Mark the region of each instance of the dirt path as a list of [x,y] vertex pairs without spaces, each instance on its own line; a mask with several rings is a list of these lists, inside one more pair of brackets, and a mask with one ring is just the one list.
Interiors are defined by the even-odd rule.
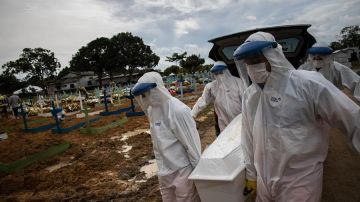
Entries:
[[350,150],[347,144],[346,138],[339,130],[333,129],[331,133],[329,150],[328,154],[327,159],[324,164],[324,175],[323,188],[322,201],[326,202],[330,201],[337,202],[356,202],[360,201],[360,155],[354,151]]

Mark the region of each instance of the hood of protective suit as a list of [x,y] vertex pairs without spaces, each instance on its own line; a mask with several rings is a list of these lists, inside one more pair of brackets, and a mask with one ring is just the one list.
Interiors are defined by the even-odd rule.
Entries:
[[215,81],[213,81],[205,86],[202,96],[198,100],[192,110],[192,114],[195,118],[206,106],[210,104],[214,104],[215,111],[218,116],[218,120],[219,126],[221,131],[231,122],[234,117],[241,113],[242,107],[242,97],[245,90],[248,85],[244,84],[242,79],[232,76],[230,72],[227,68],[222,69],[222,74],[218,74],[210,73],[215,77]]
[[329,81],[341,90],[344,86],[350,90],[355,98],[360,102],[360,77],[351,69],[333,60],[332,56],[321,56],[323,59],[323,63],[321,68],[317,69],[320,66],[315,66],[320,63],[313,61],[314,55],[309,55],[307,62],[299,67],[300,70],[316,71],[321,74]]
[[[272,76],[272,72],[278,72],[280,73],[285,71],[294,69],[294,68],[291,64],[286,58],[284,54],[283,53],[281,44],[277,44],[276,47],[266,47],[259,50],[266,58],[269,63],[270,63],[271,69],[270,77]],[[247,43],[256,42],[276,42],[274,36],[269,33],[263,32],[256,32],[248,37],[243,44]],[[235,62],[240,75],[244,78],[247,78],[248,75],[243,74],[247,73],[246,66],[243,60],[244,59],[237,60],[235,56]],[[235,54],[237,50],[241,49],[241,46],[235,51],[234,55]]]
[[312,46],[314,47],[309,48],[308,51],[308,57],[306,63],[299,67],[299,69],[307,70],[312,71],[316,71],[323,75],[324,77],[335,85],[337,86],[340,82],[335,80],[338,80],[338,76],[335,69],[332,55],[331,54],[333,50],[331,48],[318,44],[316,44]]
[[333,59],[331,55],[333,51],[332,49],[326,46],[323,46],[319,44],[315,44],[310,48],[308,50],[309,58],[308,56],[308,61],[310,64],[314,69],[314,70],[318,71],[322,70],[323,72],[325,68],[330,68],[330,66],[332,62]]
[[149,121],[154,153],[158,168],[158,176],[167,176],[191,164],[191,169],[195,167],[200,157],[201,149],[201,145],[195,122],[191,116],[190,108],[180,101],[172,96],[164,86],[163,80],[159,73],[154,72],[150,72],[144,74],[133,88],[133,94],[146,114]]
[[[229,91],[234,92],[238,92],[239,90],[239,86],[234,84],[237,83],[233,80],[237,79],[233,76],[231,74],[227,67],[223,69],[221,74],[219,74],[211,73],[215,79],[214,84],[214,88],[218,88]],[[244,91],[245,88],[241,87],[240,90],[240,91]],[[220,61],[221,63],[219,64],[222,64],[226,66],[226,64]],[[214,68],[218,63],[218,62],[214,64]],[[222,86],[224,87],[219,87]]]
[[[227,79],[225,78],[229,76],[224,74],[230,73],[227,68],[227,65],[222,61],[217,61],[214,65],[210,70],[211,74],[215,80],[219,81],[224,82],[224,79]],[[231,74],[230,75],[231,77]]]
[[162,78],[160,74],[156,72],[147,72],[149,73],[145,73],[142,77],[140,77],[137,83],[134,87],[135,88],[141,84],[156,84],[156,87],[150,89],[146,92],[142,94],[144,95],[135,96],[135,98],[144,112],[147,113],[149,109],[150,105],[152,107],[160,106],[173,96],[171,96],[171,95],[165,87]]

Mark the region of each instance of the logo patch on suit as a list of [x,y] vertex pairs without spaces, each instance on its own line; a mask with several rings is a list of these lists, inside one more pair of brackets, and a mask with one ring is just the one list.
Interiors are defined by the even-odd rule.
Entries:
[[269,99],[270,103],[271,106],[275,107],[280,105],[282,101],[282,97],[278,94],[276,96],[276,94],[274,95],[270,95]]
[[161,126],[161,122],[157,122],[156,121],[155,126]]

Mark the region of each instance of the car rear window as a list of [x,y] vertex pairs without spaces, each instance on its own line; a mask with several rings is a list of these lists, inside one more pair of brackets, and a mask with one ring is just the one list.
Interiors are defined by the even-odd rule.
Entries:
[[[278,42],[282,47],[284,53],[295,53],[299,45],[300,40],[298,38],[292,37],[294,38],[290,38],[277,40],[277,44]],[[224,47],[222,50],[223,55],[225,55],[228,61],[229,60],[233,60],[233,55],[234,51],[239,47],[237,46],[227,46],[229,47]]]
[[282,47],[284,53],[292,53],[296,52],[300,40],[296,38],[288,38],[286,39],[282,39],[277,41],[277,43],[279,43]]

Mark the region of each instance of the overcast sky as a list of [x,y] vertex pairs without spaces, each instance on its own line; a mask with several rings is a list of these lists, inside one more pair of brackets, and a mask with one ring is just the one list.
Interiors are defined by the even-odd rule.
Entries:
[[211,59],[207,58],[211,45],[208,40],[216,37],[250,29],[277,25],[296,24],[313,24],[309,31],[317,40],[324,44],[328,44],[336,39],[342,27],[360,24],[360,0],[237,0],[184,0],[180,1],[170,0],[45,0],[0,0],[0,66],[8,61],[17,59],[23,48],[32,48],[41,47],[53,51],[63,67],[68,66],[70,60],[80,47],[99,37],[111,37],[120,32],[130,32],[142,38],[161,59],[157,68],[162,69],[172,64],[165,61],[165,56],[169,56],[173,53],[186,51],[190,54],[199,54],[206,59],[206,63],[213,63]]

